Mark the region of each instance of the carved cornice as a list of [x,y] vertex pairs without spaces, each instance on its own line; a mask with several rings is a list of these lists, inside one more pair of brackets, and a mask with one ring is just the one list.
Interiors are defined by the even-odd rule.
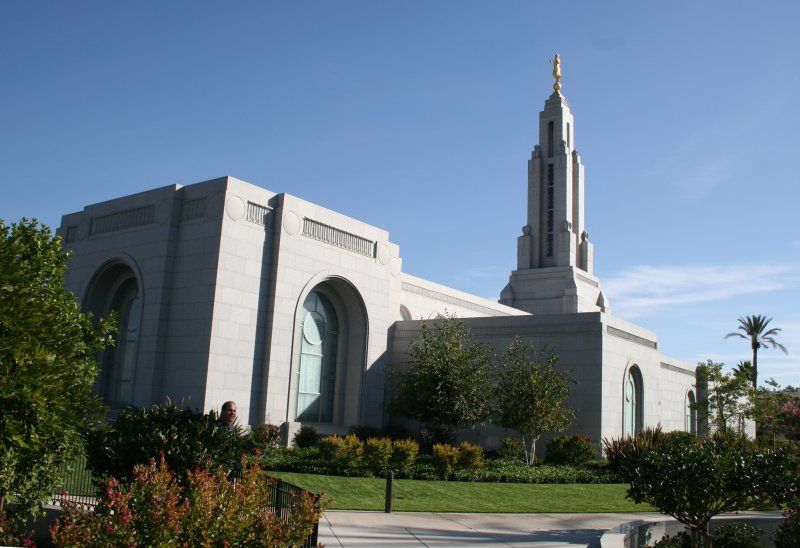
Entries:
[[402,291],[424,297],[433,299],[438,301],[483,313],[492,316],[510,316],[511,314],[474,303],[436,291],[425,288],[406,282],[402,282]]

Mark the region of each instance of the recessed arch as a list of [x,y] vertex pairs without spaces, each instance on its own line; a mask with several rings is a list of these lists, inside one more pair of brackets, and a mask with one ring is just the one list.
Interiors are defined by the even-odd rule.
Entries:
[[112,410],[121,408],[133,403],[137,369],[138,349],[141,336],[141,326],[143,295],[143,286],[137,269],[130,263],[121,259],[113,259],[104,263],[93,275],[84,293],[82,308],[98,317],[107,317],[114,311],[117,315],[117,331],[114,335],[114,345],[101,352],[97,358],[100,370],[95,386],[95,390]]
[[697,434],[697,419],[696,398],[693,390],[689,389],[687,392],[685,398],[684,414],[685,420],[685,431],[689,432],[693,434]]
[[301,292],[296,306],[288,403],[288,421],[351,426],[362,422],[363,409],[362,394],[365,380],[368,330],[368,317],[363,298],[353,284],[341,276],[316,276]]
[[623,408],[623,436],[633,436],[637,433],[642,430],[644,421],[644,400],[643,380],[641,371],[638,365],[634,364],[626,369],[623,380],[622,400]]
[[407,307],[403,305],[400,305],[399,310],[399,315],[398,320],[401,321],[407,321],[412,319],[411,313]]

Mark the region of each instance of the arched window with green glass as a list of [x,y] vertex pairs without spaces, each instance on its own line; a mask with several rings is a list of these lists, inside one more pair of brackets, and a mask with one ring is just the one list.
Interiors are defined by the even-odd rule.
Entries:
[[634,365],[628,369],[625,375],[623,386],[623,432],[624,436],[633,436],[642,429],[643,420],[642,383],[642,378],[641,373],[638,367]]
[[300,348],[297,390],[297,409],[296,416],[298,421],[321,422],[332,422],[333,418],[340,325],[334,308],[329,299],[319,291],[312,291],[304,301],[300,316]]

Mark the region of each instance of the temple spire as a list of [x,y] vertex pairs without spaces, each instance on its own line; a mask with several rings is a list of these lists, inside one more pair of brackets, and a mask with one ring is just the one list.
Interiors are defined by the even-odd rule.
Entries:
[[555,80],[553,87],[556,92],[560,92],[561,86],[560,82],[562,78],[560,57],[557,52],[554,57],[550,62],[553,66],[552,74]]

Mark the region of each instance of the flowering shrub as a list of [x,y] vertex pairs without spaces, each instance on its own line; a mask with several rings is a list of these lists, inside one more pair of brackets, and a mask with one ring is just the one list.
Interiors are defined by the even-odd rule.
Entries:
[[255,425],[245,439],[246,450],[250,453],[257,451],[263,452],[277,447],[280,441],[280,428],[278,425],[267,423]]
[[584,464],[594,457],[595,452],[590,439],[579,434],[575,434],[571,436],[559,436],[552,439],[547,442],[547,447],[545,461],[550,464],[561,464],[579,466]]
[[86,512],[74,506],[67,506],[50,532],[57,546],[125,546],[131,548],[149,546],[296,546],[304,543],[329,501],[323,501],[320,495],[303,494],[295,500],[287,522],[283,523],[271,510],[272,502],[270,487],[275,480],[266,476],[261,469],[244,460],[242,477],[235,483],[229,481],[224,470],[199,469],[189,473],[187,485],[183,488],[162,459],[161,464],[137,465],[134,470],[134,479],[129,485],[121,484],[113,477],[106,481],[101,499],[94,512]]

